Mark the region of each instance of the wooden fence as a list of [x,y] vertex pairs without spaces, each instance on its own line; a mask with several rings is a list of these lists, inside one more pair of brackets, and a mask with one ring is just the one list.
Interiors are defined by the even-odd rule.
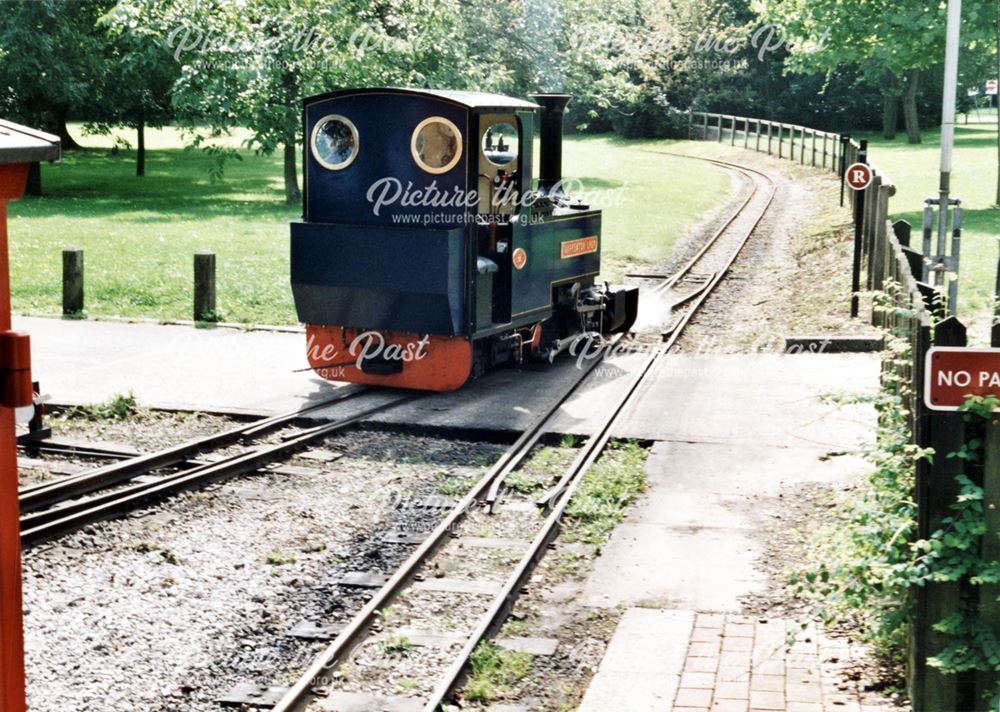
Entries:
[[[957,452],[971,436],[962,414],[929,410],[923,402],[926,356],[931,346],[967,346],[967,329],[955,316],[947,316],[936,288],[922,281],[925,259],[921,251],[910,246],[911,226],[905,221],[890,222],[889,200],[896,190],[890,180],[873,165],[873,179],[868,189],[858,194],[843,183],[844,167],[856,162],[868,163],[866,142],[803,127],[759,119],[698,112],[690,112],[690,138],[727,143],[837,172],[851,201],[855,230],[855,249],[859,274],[864,272],[864,286],[887,303],[872,309],[872,322],[904,347],[895,358],[883,360],[882,387],[900,396],[905,404],[912,445],[933,449],[935,456],[918,460],[915,475],[914,499],[918,507],[917,538],[925,539],[943,526],[960,491],[955,476],[962,473],[984,488],[984,506],[987,528],[980,554],[985,561],[1000,560],[1000,418],[994,418],[977,437],[983,438],[983,461],[974,465],[947,454]],[[976,609],[982,623],[1000,634],[1000,586],[972,584],[965,581],[934,583],[912,589],[913,617],[909,624],[908,686],[914,712],[997,712],[996,702],[990,699],[997,682],[996,673],[973,672],[945,675],[926,662],[955,639],[935,629],[934,624],[963,609]],[[992,345],[1000,348],[1000,327],[993,327]]]
[[[841,171],[840,157],[846,152],[841,148],[841,135],[801,126],[768,120],[704,112],[689,112],[689,138],[699,140],[712,140],[761,152],[817,167],[822,167],[837,172]],[[854,149],[860,148],[855,141]]]

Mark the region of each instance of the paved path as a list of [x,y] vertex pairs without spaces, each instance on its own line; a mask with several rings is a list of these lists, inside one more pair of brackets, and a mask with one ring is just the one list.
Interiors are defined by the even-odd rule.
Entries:
[[755,564],[761,552],[753,511],[757,497],[776,496],[782,486],[810,483],[846,483],[864,467],[859,458],[843,455],[871,437],[874,416],[869,406],[826,406],[819,397],[829,392],[870,392],[877,383],[878,363],[872,356],[822,355],[817,356],[668,356],[635,407],[626,414],[628,435],[655,440],[647,463],[648,493],[613,534],[584,589],[583,604],[613,607],[653,603],[673,608],[706,611],[739,611],[741,596],[758,591],[763,577]]
[[[863,707],[856,683],[840,679],[843,664],[858,653],[812,629],[797,632],[792,621],[741,618],[741,597],[760,592],[767,580],[759,562],[764,553],[759,515],[760,501],[814,482],[835,485],[851,482],[864,471],[864,461],[846,454],[873,437],[874,415],[870,406],[827,404],[821,395],[838,392],[872,393],[878,385],[878,358],[866,355],[742,356],[668,356],[628,414],[628,433],[655,441],[647,462],[648,492],[611,536],[576,601],[583,606],[623,607],[627,610],[581,708],[582,712],[607,710],[608,690],[626,691],[616,709],[626,712],[758,712],[777,710],[789,712],[870,711],[878,707]],[[621,660],[656,660],[657,674],[632,675]],[[650,649],[651,630],[657,646]]]
[[886,706],[865,703],[864,679],[846,673],[859,664],[859,649],[840,638],[829,638],[811,624],[804,628],[797,622],[786,620],[764,620],[732,615],[699,615],[694,621],[672,712],[874,712],[890,709]]
[[33,376],[56,402],[77,405],[101,402],[118,393],[133,391],[142,406],[202,410],[220,409],[268,415],[291,410],[311,401],[333,395],[332,386],[308,372],[294,372],[306,366],[303,335],[268,332],[244,332],[233,329],[199,329],[186,326],[14,317],[14,328],[29,332],[32,342]]

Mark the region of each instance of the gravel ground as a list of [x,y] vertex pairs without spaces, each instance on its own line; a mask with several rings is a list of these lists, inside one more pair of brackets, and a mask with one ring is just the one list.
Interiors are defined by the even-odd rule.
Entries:
[[[381,636],[367,641],[358,647],[341,667],[331,690],[423,698],[431,693],[465,641],[461,636],[449,643],[427,646],[412,645],[407,634],[413,631],[432,632],[469,636],[491,602],[492,595],[431,591],[412,588],[404,592],[383,614]],[[453,537],[417,574],[416,580],[430,583],[440,579],[502,583],[509,577],[525,552],[525,548],[493,548],[464,545],[463,537],[496,537],[530,541],[545,521],[534,508],[531,494],[505,490],[504,502],[493,515],[479,509],[470,513],[457,526]],[[535,451],[520,471],[533,479],[548,473],[545,484],[554,482],[555,463],[568,463],[574,454],[572,448],[545,447]]]
[[[45,424],[52,429],[52,438],[59,440],[109,446],[143,452],[155,451],[202,436],[206,433],[222,431],[237,426],[240,421],[218,416],[195,413],[155,411],[140,409],[123,419],[92,419],[78,409],[67,409],[45,417]],[[114,462],[110,459],[37,452],[21,448],[19,452],[19,482],[22,487]],[[26,432],[26,426],[18,426],[18,432]]]
[[29,694],[32,709],[44,712],[98,710],[215,711],[214,699],[240,681],[283,684],[315,655],[317,645],[288,638],[287,630],[304,619],[328,622],[348,619],[369,594],[335,585],[346,571],[394,568],[409,553],[409,546],[379,544],[378,533],[392,527],[429,528],[440,514],[432,510],[397,506],[402,500],[438,495],[442,486],[459,478],[473,479],[502,450],[501,446],[447,441],[388,433],[354,431],[330,438],[323,447],[343,455],[328,463],[300,456],[292,463],[314,469],[316,474],[282,475],[271,472],[242,478],[174,499],[139,516],[95,526],[53,544],[28,551],[25,558],[25,592]]

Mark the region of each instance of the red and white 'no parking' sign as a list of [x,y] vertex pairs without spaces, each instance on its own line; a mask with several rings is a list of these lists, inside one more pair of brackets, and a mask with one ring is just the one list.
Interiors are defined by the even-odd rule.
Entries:
[[847,167],[845,175],[845,179],[848,185],[853,189],[857,191],[866,189],[871,182],[873,176],[871,167],[866,164],[860,163],[854,163]]

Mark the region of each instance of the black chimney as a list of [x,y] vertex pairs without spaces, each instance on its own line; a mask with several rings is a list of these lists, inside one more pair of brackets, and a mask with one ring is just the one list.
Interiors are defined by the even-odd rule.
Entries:
[[531,96],[542,108],[540,120],[540,169],[538,181],[538,190],[547,195],[561,182],[563,113],[572,96],[567,94],[532,94]]

